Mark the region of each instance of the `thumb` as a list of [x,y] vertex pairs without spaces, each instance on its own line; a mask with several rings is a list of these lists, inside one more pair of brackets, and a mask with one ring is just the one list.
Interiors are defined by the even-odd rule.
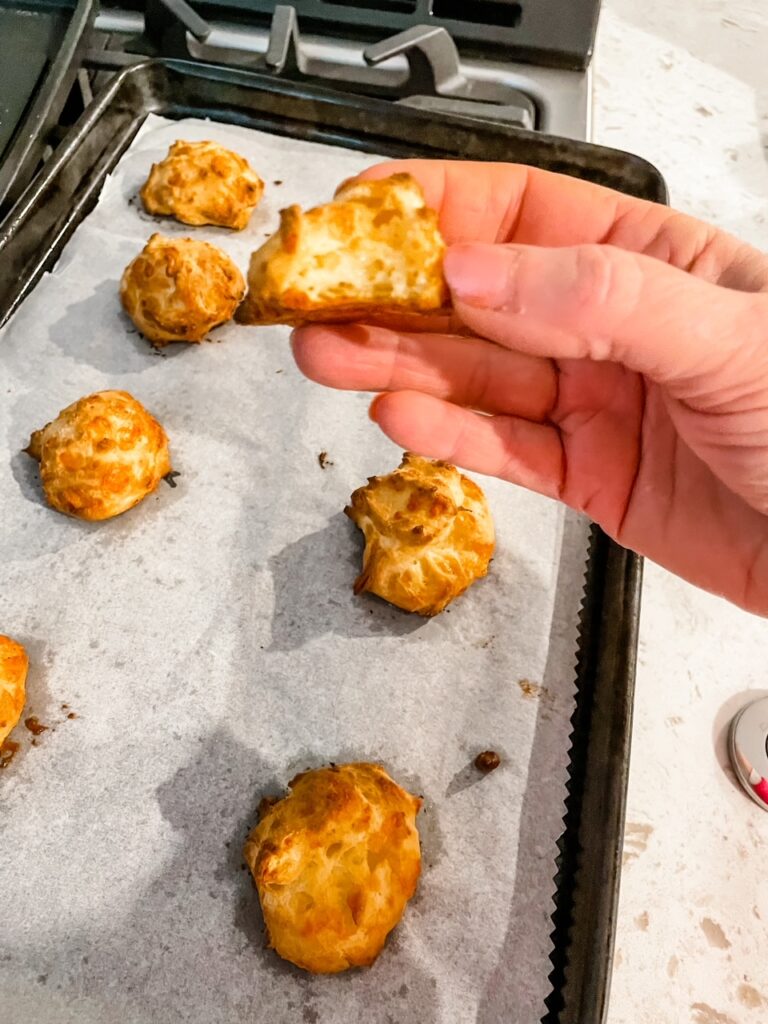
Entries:
[[682,399],[686,378],[724,367],[737,349],[760,335],[768,343],[768,295],[740,292],[714,285],[659,260],[608,245],[587,245],[553,248],[518,245],[461,244],[449,248],[445,260],[445,273],[459,318],[477,334],[516,349],[552,358],[585,358],[620,362],[662,384],[681,383],[682,389],[670,388]]

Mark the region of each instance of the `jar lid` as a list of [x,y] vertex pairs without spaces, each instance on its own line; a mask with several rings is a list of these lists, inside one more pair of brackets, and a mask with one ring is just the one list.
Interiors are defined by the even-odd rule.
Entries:
[[729,732],[729,752],[732,764],[737,777],[746,791],[763,809],[768,811],[768,697],[763,697],[745,706],[732,719]]

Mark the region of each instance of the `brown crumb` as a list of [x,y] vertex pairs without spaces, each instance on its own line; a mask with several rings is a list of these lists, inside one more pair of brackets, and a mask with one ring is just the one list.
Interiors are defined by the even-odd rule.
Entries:
[[269,797],[265,796],[260,800],[257,811],[259,819],[263,818],[274,805],[279,802],[277,797]]
[[30,716],[24,720],[24,725],[34,736],[38,736],[43,732],[48,730],[49,727],[40,722],[36,716]]
[[484,773],[488,773],[499,767],[501,760],[499,754],[494,751],[487,750],[478,754],[474,761],[475,768]]
[[523,677],[523,679],[518,680],[518,685],[523,695],[528,698],[535,699],[543,696],[547,696],[548,692],[546,688]]
[[281,180],[274,180],[273,183],[275,186],[279,186],[283,184],[283,181]]
[[7,768],[20,748],[19,742],[7,739],[0,745],[0,770]]
[[321,451],[317,456],[319,465],[321,469],[325,469],[329,466],[331,466],[335,464],[330,460],[326,451]]
[[61,705],[61,709],[64,710],[68,710],[70,706],[69,705],[68,703],[62,703]]
[[72,720],[78,718],[78,716],[76,712],[70,711],[67,715],[67,719]]

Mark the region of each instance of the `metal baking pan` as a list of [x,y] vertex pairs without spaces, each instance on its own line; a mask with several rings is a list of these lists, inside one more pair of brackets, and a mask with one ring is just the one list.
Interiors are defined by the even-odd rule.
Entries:
[[50,129],[55,125],[69,94],[95,17],[95,0],[58,0],[52,3],[35,0],[0,0],[0,67],[4,68],[0,125],[0,209],[16,200],[43,152]]
[[[103,184],[149,112],[172,118],[195,116],[369,152],[403,156],[514,161],[569,174],[655,201],[666,201],[666,188],[658,170],[639,158],[619,151],[446,115],[438,121],[423,111],[229,69],[166,61],[150,61],[122,71],[87,110],[0,227],[0,324],[4,322],[45,271],[52,268],[72,232],[93,207]],[[606,1014],[617,907],[628,769],[642,565],[640,558],[618,546],[595,526],[592,533],[580,622],[576,706],[573,714],[568,789],[556,882],[551,981],[545,1024],[600,1024]]]

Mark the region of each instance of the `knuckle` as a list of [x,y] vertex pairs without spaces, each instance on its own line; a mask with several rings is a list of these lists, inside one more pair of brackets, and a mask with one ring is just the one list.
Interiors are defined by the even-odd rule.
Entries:
[[579,306],[593,308],[596,304],[603,306],[611,304],[616,292],[617,282],[615,259],[612,251],[601,245],[585,245],[578,248],[576,252],[577,269],[575,299]]
[[615,359],[620,349],[619,341],[624,334],[627,323],[635,317],[641,304],[643,285],[643,270],[634,256],[609,246],[596,244],[579,247],[577,251],[577,266],[574,315],[576,320],[590,327],[585,339],[586,349],[585,354],[597,361]]

